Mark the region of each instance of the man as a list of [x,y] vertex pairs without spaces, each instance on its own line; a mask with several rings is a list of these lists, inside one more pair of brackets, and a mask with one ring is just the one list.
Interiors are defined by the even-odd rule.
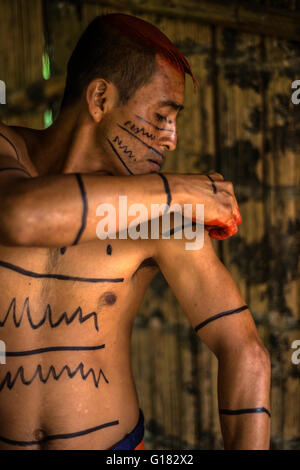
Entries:
[[[167,38],[152,25],[131,16],[115,14],[96,18],[84,32],[69,60],[66,87],[60,114],[52,126],[43,131],[4,125],[0,126],[0,198],[1,204],[0,245],[0,335],[6,346],[6,364],[0,367],[0,449],[143,449],[143,417],[132,376],[130,360],[130,339],[133,323],[147,287],[155,275],[161,270],[197,333],[219,359],[219,409],[225,449],[268,449],[270,428],[269,397],[270,368],[268,355],[258,336],[251,314],[231,276],[215,254],[210,238],[223,239],[234,234],[241,220],[232,185],[219,174],[203,175],[159,174],[166,150],[175,150],[177,137],[176,118],[183,106],[185,73],[193,75],[185,58]],[[200,250],[185,250],[185,238],[127,239],[115,238],[100,240],[96,233],[99,220],[97,209],[100,204],[111,204],[116,210],[116,232],[124,228],[119,222],[119,196],[127,196],[127,205],[143,203],[150,215],[152,204],[193,204],[192,219],[196,218],[195,203],[204,204],[205,242]],[[129,225],[134,218],[125,213],[126,221]]]

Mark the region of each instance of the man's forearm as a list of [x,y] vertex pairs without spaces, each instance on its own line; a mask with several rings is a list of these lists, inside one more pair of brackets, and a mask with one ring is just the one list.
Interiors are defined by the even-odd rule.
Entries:
[[253,353],[233,351],[220,360],[219,367],[219,388],[218,386],[220,419],[225,449],[237,450],[240,449],[269,449],[270,439],[270,368],[268,355],[264,353],[264,349]]
[[[166,186],[162,177],[157,174],[152,174],[132,176],[112,176],[89,174],[68,174],[41,177],[19,180],[16,188],[8,194],[2,215],[2,231],[9,234],[7,244],[27,246],[47,246],[60,247],[97,239],[96,228],[101,218],[95,214],[100,204],[109,204],[115,208],[116,214],[115,221],[117,234],[123,227],[119,225],[119,196],[127,196],[127,206],[142,203],[147,209],[148,217],[144,217],[145,221],[151,219],[151,204],[165,204],[170,198],[166,191]],[[167,179],[172,192],[172,202],[179,202],[180,198],[176,182],[176,175],[168,174]],[[121,214],[128,225],[136,216],[129,216]]]

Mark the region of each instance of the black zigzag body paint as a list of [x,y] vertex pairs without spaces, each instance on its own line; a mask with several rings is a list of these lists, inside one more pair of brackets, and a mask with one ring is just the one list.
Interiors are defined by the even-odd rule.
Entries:
[[114,152],[123,165],[129,173],[129,174],[134,175],[134,174],[128,167],[125,163],[124,161],[119,154],[112,142],[108,139],[107,140],[111,147]]
[[139,137],[128,129],[123,126],[122,126],[118,124],[118,128],[119,127],[130,135],[136,139],[149,149],[156,153],[157,154],[164,160],[164,158],[165,158],[163,154],[153,147],[145,142]]
[[72,380],[78,373],[84,381],[90,376],[92,377],[95,387],[98,388],[101,376],[107,385],[109,382],[101,369],[99,370],[98,377],[93,368],[90,368],[85,374],[84,369],[84,365],[82,362],[72,371],[66,363],[57,373],[55,366],[51,365],[48,370],[43,376],[42,364],[38,364],[31,378],[26,379],[23,366],[19,366],[17,370],[13,377],[12,372],[7,372],[3,379],[0,383],[0,393],[6,385],[9,390],[13,389],[16,383],[18,378],[19,378],[22,384],[26,386],[30,386],[37,377],[41,383],[46,384],[49,380],[51,376],[55,381],[59,381],[59,380],[65,371],[67,375]]
[[77,317],[80,324],[85,322],[90,319],[94,319],[94,324],[96,331],[99,331],[97,312],[93,312],[83,315],[80,305],[69,317],[65,311],[59,316],[57,321],[53,322],[53,316],[51,306],[48,304],[43,315],[40,320],[34,324],[30,309],[29,298],[28,296],[25,301],[23,306],[22,311],[18,319],[16,313],[16,298],[14,297],[10,304],[7,312],[3,320],[0,320],[0,327],[4,327],[10,316],[11,316],[13,321],[16,328],[20,327],[25,315],[31,328],[35,330],[39,328],[46,323],[52,328],[57,328],[63,321],[67,326],[71,324]]
[[128,145],[124,144],[123,143],[121,139],[120,139],[118,135],[114,138],[113,143],[117,144],[120,150],[126,155],[128,155],[129,158],[134,160],[135,161],[136,161],[136,157],[134,155],[132,150],[128,149]]
[[133,133],[137,135],[139,134],[153,141],[154,139],[155,141],[155,136],[146,131],[144,127],[139,127],[131,121],[126,121],[124,124],[124,126],[129,128]]

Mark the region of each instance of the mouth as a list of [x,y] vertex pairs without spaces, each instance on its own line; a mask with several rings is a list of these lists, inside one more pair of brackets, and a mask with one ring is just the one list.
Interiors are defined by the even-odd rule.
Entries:
[[157,171],[160,171],[161,169],[162,163],[164,162],[156,160],[148,159],[148,160],[153,168]]

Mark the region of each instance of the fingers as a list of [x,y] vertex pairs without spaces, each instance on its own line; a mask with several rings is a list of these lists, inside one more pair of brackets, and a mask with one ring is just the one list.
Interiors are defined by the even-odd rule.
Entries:
[[219,240],[223,240],[231,236],[235,235],[238,231],[237,223],[232,219],[230,219],[226,222],[224,223],[217,219],[210,221],[207,223],[205,223],[205,229],[209,232],[209,236],[214,239]]
[[211,172],[207,174],[216,181],[224,181],[224,178],[222,174],[215,172]]
[[[232,224],[228,226],[223,228],[217,227],[219,228],[208,229],[209,235],[212,238],[218,240],[223,240],[230,237],[231,236],[235,235],[237,233],[238,229],[236,224]],[[206,225],[205,228],[207,228]]]
[[210,237],[219,240],[223,240],[237,233],[238,231],[238,226],[241,224],[242,220],[238,204],[236,199],[232,182],[224,180],[224,176],[222,174],[215,172],[211,172],[205,175],[208,176],[206,183],[206,192],[208,189],[208,208],[207,217],[205,217],[205,229],[208,230]]
[[221,184],[215,185],[219,191],[223,191],[228,194],[226,196],[230,196],[231,202],[231,216],[235,225],[237,225],[237,226],[241,224],[242,220],[238,204],[235,196],[233,184],[229,181],[225,181],[223,175],[222,175],[218,173],[210,173],[211,178],[216,182],[216,181],[221,182]]

